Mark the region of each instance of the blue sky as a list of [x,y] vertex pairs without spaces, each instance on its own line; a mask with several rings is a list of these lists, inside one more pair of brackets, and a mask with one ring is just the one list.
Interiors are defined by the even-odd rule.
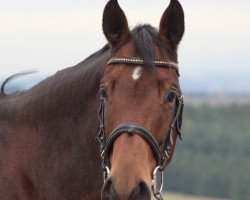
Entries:
[[[0,0],[0,76],[4,77],[19,71],[36,68],[39,69],[41,74],[51,74],[60,69],[68,67],[76,64],[103,46],[106,42],[101,30],[101,22],[103,9],[107,1],[101,0],[77,0],[73,1],[65,0],[38,0],[34,1],[28,0]],[[186,32],[179,49],[179,59],[183,83],[191,90],[194,89],[192,84],[188,86],[191,82],[200,89],[203,85],[210,86],[210,89],[215,91],[235,89],[240,88],[241,84],[250,91],[250,1],[248,0],[215,0],[205,1],[191,0],[187,1],[181,0],[186,16]],[[166,0],[151,1],[147,0],[140,1],[128,0],[120,0],[119,2],[126,14],[131,28],[139,23],[149,23],[157,27],[162,14],[170,2]]]

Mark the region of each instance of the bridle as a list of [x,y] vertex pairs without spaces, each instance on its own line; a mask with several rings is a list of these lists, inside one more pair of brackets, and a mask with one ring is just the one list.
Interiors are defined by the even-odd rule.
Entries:
[[[105,129],[105,116],[104,118],[106,96],[101,89],[100,92],[100,106],[98,114],[100,125],[100,129],[97,138],[100,143],[100,151],[102,162],[102,166],[104,173],[104,181],[109,177],[110,173],[110,168],[109,153],[112,147],[115,140],[122,134],[126,133],[131,135],[136,134],[140,136],[150,145],[156,160],[156,167],[153,173],[153,177],[152,186],[153,194],[157,200],[162,200],[161,192],[163,187],[163,170],[168,164],[170,160],[170,156],[172,151],[173,141],[173,133],[175,128],[177,134],[181,139],[181,132],[180,132],[182,121],[182,115],[184,103],[184,98],[182,94],[177,94],[175,101],[176,106],[172,115],[172,120],[164,143],[160,147],[151,133],[151,132],[141,125],[136,123],[128,122],[122,124],[115,128],[112,132],[108,138],[106,138]],[[120,64],[143,65],[144,61],[138,58],[119,58],[115,57],[110,59],[107,63],[107,65],[116,64]],[[170,62],[158,60],[151,62],[157,67],[174,68],[179,76],[178,64],[174,62]],[[157,173],[161,171],[161,180],[160,189],[157,188]]]
[[[182,121],[182,115],[184,103],[184,99],[183,95],[176,93],[175,103],[176,105],[174,111],[172,115],[172,120],[164,142],[160,147],[151,132],[141,125],[136,123],[130,122],[123,123],[116,127],[112,132],[108,138],[106,138],[105,129],[105,116],[104,118],[106,96],[101,89],[100,92],[100,106],[98,114],[100,125],[100,129],[97,138],[100,143],[100,153],[102,161],[102,166],[104,173],[104,182],[109,177],[110,173],[110,166],[109,154],[115,140],[121,135],[125,133],[132,135],[136,134],[142,137],[150,146],[155,157],[156,163],[156,167],[153,173],[152,188],[153,193],[154,197],[158,200],[163,200],[161,193],[163,186],[163,171],[170,161],[170,156],[172,152],[172,146],[174,145],[173,138],[174,129],[181,140],[181,132],[180,132]],[[107,65],[116,64],[142,65],[146,62],[138,58],[121,58],[115,57],[110,59],[107,63]],[[151,61],[156,67],[174,68],[178,76],[179,76],[178,64],[174,62],[171,62],[159,60]],[[157,187],[157,174],[159,171],[161,174],[161,182],[159,190]]]

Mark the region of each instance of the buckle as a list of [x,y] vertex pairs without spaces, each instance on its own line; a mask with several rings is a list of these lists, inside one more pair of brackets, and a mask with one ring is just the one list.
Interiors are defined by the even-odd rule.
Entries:
[[104,170],[103,174],[103,178],[104,182],[105,183],[108,178],[109,178],[110,174],[111,173],[109,168],[106,166],[105,165],[103,172]]
[[[153,173],[152,188],[153,194],[156,199],[159,199],[161,197],[161,193],[163,188],[163,181],[164,183],[163,176],[163,171],[161,170],[161,166],[157,166],[154,170]],[[161,180],[160,185],[160,186],[158,189],[157,184],[157,175],[159,171],[160,173]]]

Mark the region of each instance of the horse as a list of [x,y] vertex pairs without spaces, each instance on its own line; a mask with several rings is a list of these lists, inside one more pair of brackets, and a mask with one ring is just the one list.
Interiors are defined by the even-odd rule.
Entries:
[[27,90],[9,94],[5,93],[4,87],[10,78],[2,84],[0,99],[0,200],[99,200],[150,200],[152,195],[157,199],[162,199],[161,192],[163,181],[157,186],[157,175],[161,174],[172,158],[177,138],[182,135],[180,131],[183,106],[183,96],[180,88],[177,49],[184,33],[184,14],[181,4],[176,0],[172,0],[162,16],[158,30],[150,25],[146,24],[137,26],[130,31],[126,16],[116,0],[109,0],[104,8],[102,26],[108,44],[75,66],[60,71]]

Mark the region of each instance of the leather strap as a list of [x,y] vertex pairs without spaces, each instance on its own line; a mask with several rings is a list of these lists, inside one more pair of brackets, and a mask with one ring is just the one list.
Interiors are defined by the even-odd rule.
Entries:
[[129,122],[120,125],[116,128],[114,130],[109,137],[107,141],[107,144],[103,154],[103,156],[105,160],[104,162],[109,166],[110,166],[109,156],[109,152],[115,140],[121,135],[125,133],[127,133],[131,135],[136,134],[140,136],[146,141],[147,141],[149,145],[150,145],[156,160],[157,165],[160,165],[161,159],[161,153],[159,147],[159,146],[156,141],[152,134],[151,134],[149,130],[138,124]]
[[[140,65],[144,65],[145,61],[141,59],[136,57],[132,58],[128,57],[112,57],[107,63],[107,65],[116,64],[125,64]],[[160,67],[173,68],[175,69],[178,76],[180,76],[179,71],[178,63],[171,61],[158,60],[149,61],[155,65],[155,66]]]

